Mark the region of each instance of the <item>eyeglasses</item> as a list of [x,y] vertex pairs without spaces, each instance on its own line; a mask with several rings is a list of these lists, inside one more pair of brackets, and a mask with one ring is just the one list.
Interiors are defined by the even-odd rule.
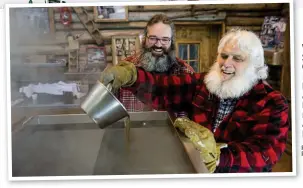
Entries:
[[154,44],[156,44],[158,41],[159,40],[162,45],[166,45],[170,43],[169,42],[171,41],[171,38],[166,37],[162,38],[158,38],[154,36],[147,36],[149,43]]

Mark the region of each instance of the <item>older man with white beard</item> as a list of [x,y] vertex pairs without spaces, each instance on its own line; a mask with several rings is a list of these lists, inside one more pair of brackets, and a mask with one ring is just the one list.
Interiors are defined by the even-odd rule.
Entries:
[[[160,74],[165,74],[170,75],[175,74],[190,73],[194,72],[193,68],[184,61],[176,57],[175,52],[175,30],[174,25],[165,14],[156,14],[149,20],[145,28],[144,33],[144,38],[142,42],[141,51],[130,57],[127,57],[125,60],[133,63],[137,66],[144,68],[147,72],[154,72]],[[119,92],[119,96],[118,97],[121,102],[129,112],[149,111],[153,109],[146,105],[145,105],[135,96],[129,91],[122,88]],[[179,115],[177,116],[185,116],[186,114],[178,111]]]
[[[143,101],[152,101],[151,105],[156,109],[169,110],[183,110],[189,113],[189,118],[177,118],[173,125],[182,131],[192,142],[201,155],[201,159],[210,172],[224,173],[239,172],[270,172],[273,166],[277,163],[285,149],[289,125],[287,100],[280,93],[264,82],[267,76],[267,67],[264,63],[263,49],[260,40],[254,33],[243,30],[233,30],[223,37],[219,43],[217,61],[207,74],[189,74],[177,76],[169,76],[159,75],[147,72],[140,68],[135,68],[132,64],[125,62],[106,71],[100,79],[105,84],[112,80],[118,87],[122,86],[133,92]],[[124,79],[120,80],[122,74]]]

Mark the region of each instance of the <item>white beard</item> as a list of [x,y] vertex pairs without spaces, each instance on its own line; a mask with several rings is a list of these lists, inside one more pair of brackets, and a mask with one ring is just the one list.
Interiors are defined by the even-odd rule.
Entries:
[[233,98],[237,98],[243,95],[247,92],[257,83],[258,79],[255,68],[251,65],[248,66],[243,73],[236,73],[231,79],[224,81],[222,81],[221,72],[222,74],[221,69],[218,63],[216,62],[211,68],[210,72],[205,76],[204,83],[205,83],[207,88],[210,92],[211,93],[216,95],[221,99]]

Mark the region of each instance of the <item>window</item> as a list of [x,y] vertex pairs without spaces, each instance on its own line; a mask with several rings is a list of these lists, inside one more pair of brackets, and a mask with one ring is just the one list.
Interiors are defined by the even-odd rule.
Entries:
[[178,46],[178,57],[183,60],[191,66],[195,71],[195,72],[199,72],[200,70],[199,64],[200,60],[199,47],[200,49],[200,43],[179,43]]

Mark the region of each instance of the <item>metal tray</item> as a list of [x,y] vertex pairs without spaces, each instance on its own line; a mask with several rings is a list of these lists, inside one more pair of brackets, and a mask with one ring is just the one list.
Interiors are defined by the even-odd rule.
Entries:
[[130,140],[127,145],[125,134],[124,124],[123,120],[119,121],[104,129],[100,129],[87,115],[83,114],[49,115],[34,116],[25,121],[20,127],[20,129],[12,134],[12,171],[13,177],[28,176],[57,176],[92,175],[121,175],[134,174],[138,175],[151,174],[178,174],[201,173],[207,172],[205,166],[200,162],[198,153],[186,139],[173,128],[170,117],[167,112],[135,112],[130,114],[131,123]]

